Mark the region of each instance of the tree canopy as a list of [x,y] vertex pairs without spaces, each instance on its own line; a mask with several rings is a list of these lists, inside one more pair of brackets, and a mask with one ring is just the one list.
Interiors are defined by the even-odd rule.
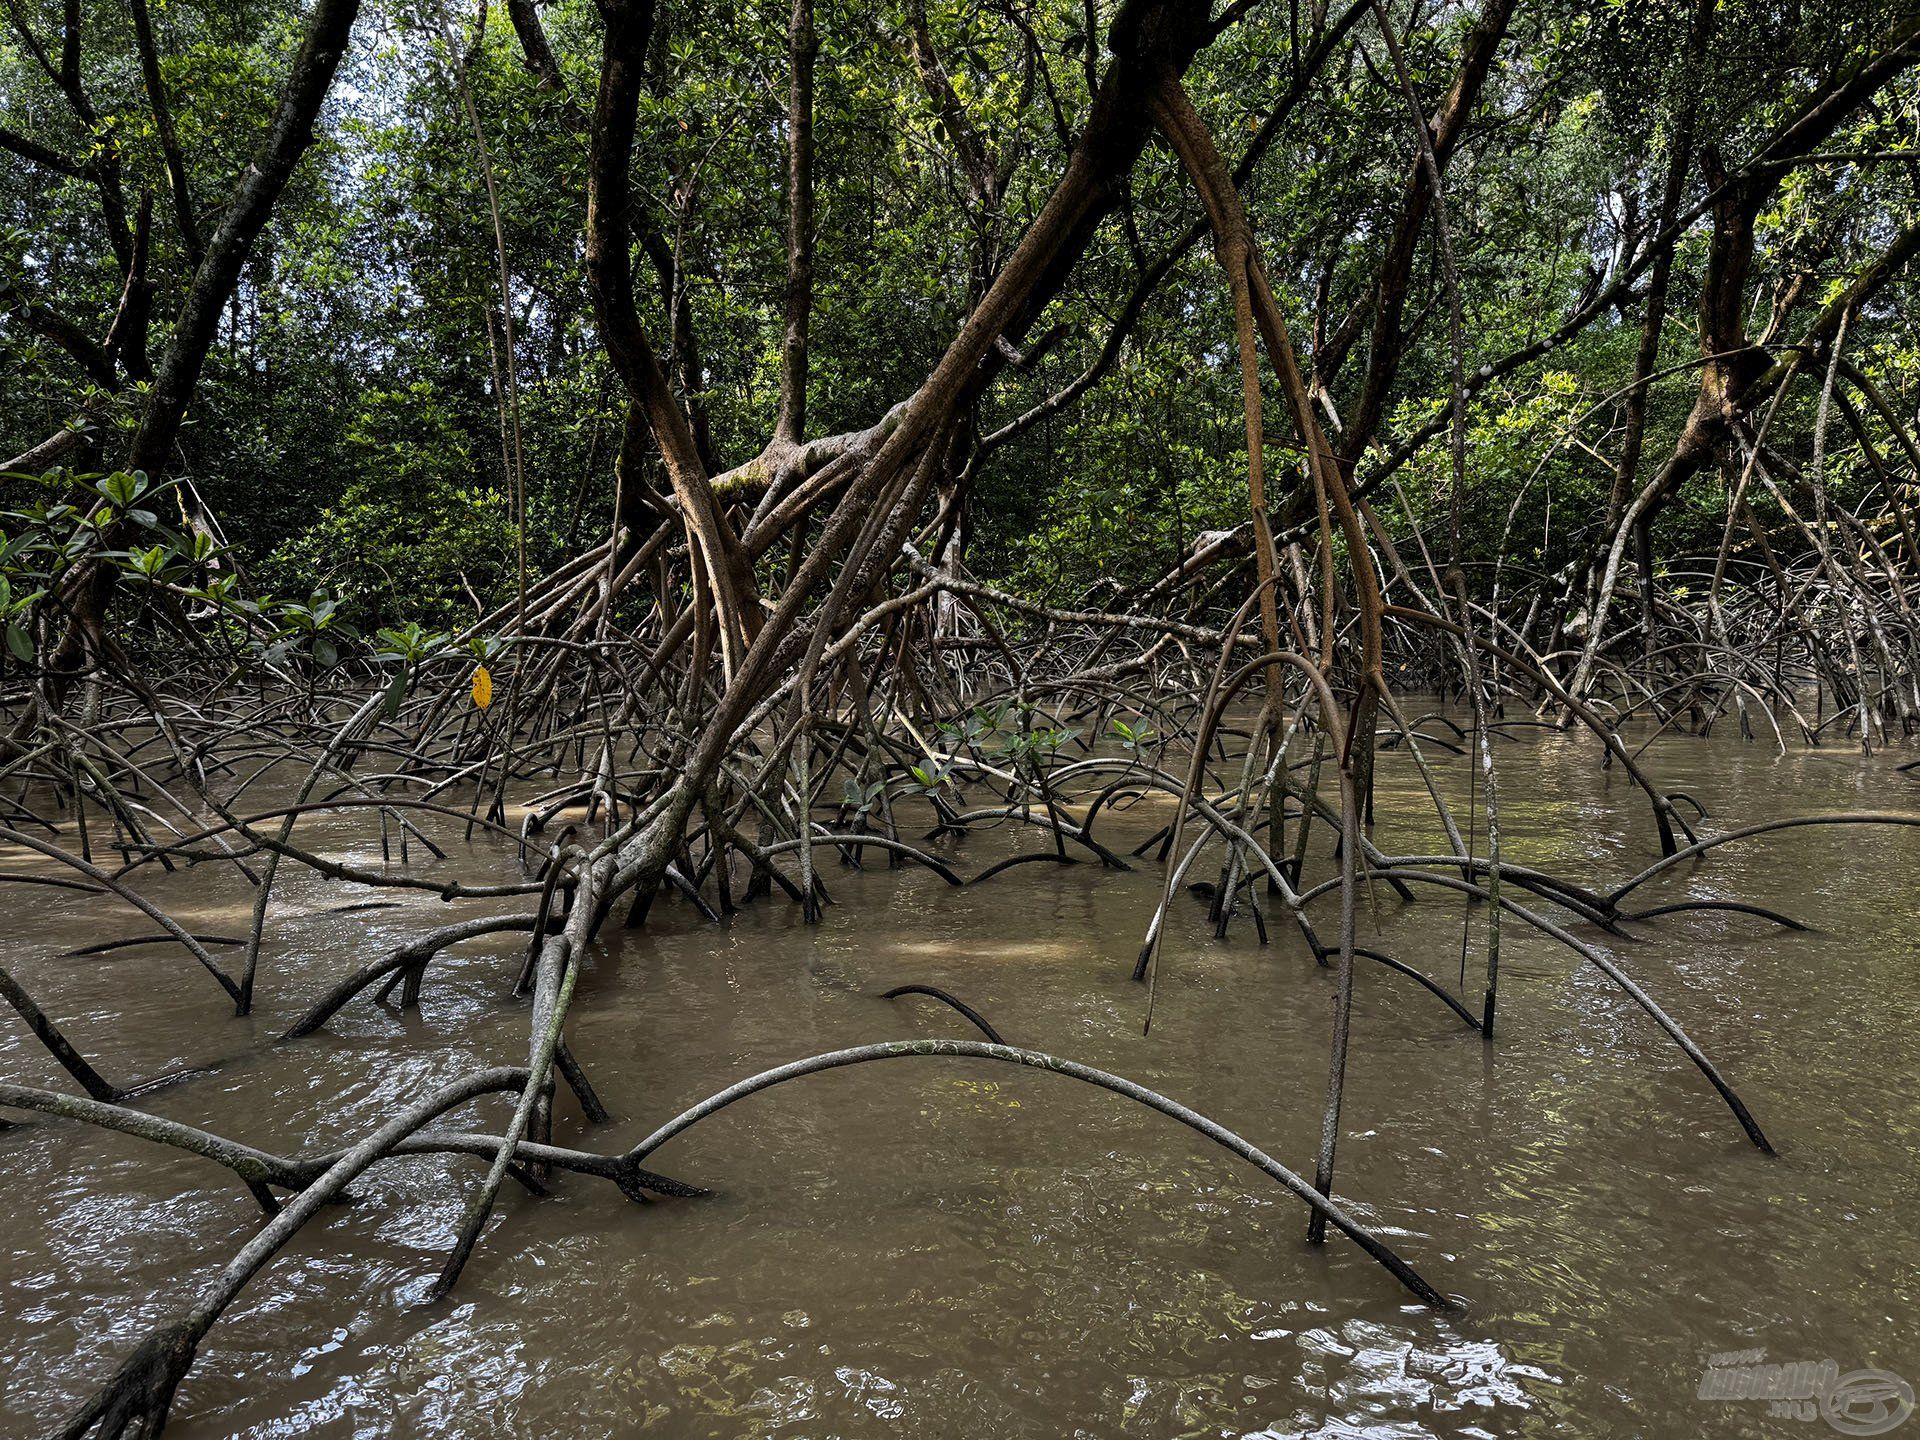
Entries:
[[[1893,2],[1308,6],[1233,4],[1212,22],[1187,87],[1227,158],[1327,428],[1391,527],[1448,525],[1452,305],[1468,391],[1460,555],[1552,574],[1602,548],[1633,490],[1680,443],[1711,344],[1753,344],[1776,362],[1834,300],[1907,240],[1916,211],[1911,14]],[[313,136],[220,297],[193,403],[150,469],[185,479],[256,592],[304,600],[324,588],[362,625],[473,620],[512,587],[518,489],[533,570],[554,566],[609,525],[627,401],[583,278],[589,152],[606,20],[588,0],[465,7],[363,0]],[[11,0],[1,41],[0,452],[29,458],[64,431],[72,447],[51,457],[79,472],[128,466],[197,262],[273,118],[310,13],[296,3]],[[1084,132],[1115,22],[1111,6],[917,1],[812,12],[809,438],[869,427],[928,373],[1040,210]],[[1161,579],[1209,532],[1244,530],[1247,455],[1230,304],[1179,160],[1161,140],[1132,165],[1070,274],[968,402],[942,496],[954,500],[955,558],[1029,596],[1064,604]],[[636,304],[707,471],[721,474],[759,454],[778,417],[787,297],[790,8],[727,3],[661,7],[636,58],[629,222]],[[1916,404],[1909,284],[1897,263],[1850,313],[1846,351],[1905,420]],[[1655,506],[1661,555],[1713,547],[1724,497],[1718,465],[1700,465]],[[1803,465],[1811,462],[1817,388],[1793,393],[1773,439]],[[1447,239],[1433,221],[1410,114],[1435,117]],[[1842,498],[1875,481],[1865,448],[1833,444],[1824,479]],[[1274,437],[1294,481],[1268,485],[1280,529],[1305,519],[1291,437]],[[1720,255],[1730,205],[1744,212],[1746,254]],[[643,437],[635,464],[665,491],[658,452]],[[1624,432],[1645,425],[1636,462],[1620,485]],[[1718,306],[1738,335],[1705,334],[1702,308]],[[1900,439],[1866,416],[1872,446],[1897,454]],[[1649,364],[1635,368],[1650,310],[1659,309]]]

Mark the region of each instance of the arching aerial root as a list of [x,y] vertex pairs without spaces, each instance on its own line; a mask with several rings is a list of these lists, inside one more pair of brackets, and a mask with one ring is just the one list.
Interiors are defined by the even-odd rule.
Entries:
[[[333,1151],[314,1156],[283,1156],[189,1125],[124,1106],[32,1087],[0,1084],[0,1107],[28,1110],[76,1121],[201,1156],[234,1172],[269,1217],[280,1209],[274,1188],[298,1193],[316,1181],[345,1152]],[[646,1170],[622,1156],[609,1156],[523,1140],[513,1152],[517,1163],[534,1164],[609,1180],[629,1198],[641,1203],[650,1193],[692,1199],[712,1193],[706,1189]],[[426,1129],[396,1142],[387,1155],[459,1154],[492,1160],[503,1143],[498,1136]]]
[[[121,1107],[17,1087],[0,1088],[0,1104],[49,1111],[204,1155],[236,1171],[259,1199],[269,1184],[305,1183],[216,1277],[191,1309],[151,1331],[106,1385],[57,1432],[62,1440],[158,1435],[163,1431],[175,1391],[194,1361],[199,1343],[245,1284],[324,1206],[341,1197],[353,1180],[384,1157],[425,1152],[462,1153],[497,1159],[502,1142],[494,1136],[426,1130],[437,1116],[482,1094],[523,1088],[527,1071],[499,1067],[445,1086],[343,1152],[306,1160],[291,1160]],[[855,1064],[914,1057],[983,1059],[1048,1071],[1116,1093],[1178,1121],[1253,1165],[1292,1192],[1432,1308],[1453,1309],[1459,1303],[1433,1286],[1346,1210],[1239,1135],[1174,1100],[1116,1075],[1037,1051],[986,1042],[942,1039],[881,1042],[807,1057],[745,1078],[680,1113],[622,1156],[599,1156],[519,1140],[514,1153],[523,1160],[610,1178],[632,1199],[643,1189],[678,1194],[704,1193],[639,1168],[654,1151],[720,1109],[786,1081]],[[930,987],[902,987],[933,994]]]
[[738,1101],[792,1079],[857,1064],[914,1057],[941,1057],[992,1060],[1060,1074],[1123,1096],[1180,1122],[1245,1160],[1292,1192],[1335,1228],[1347,1236],[1425,1304],[1438,1309],[1454,1309],[1458,1303],[1430,1284],[1393,1250],[1328,1197],[1242,1137],[1184,1105],[1123,1077],[1031,1049],[966,1040],[927,1039],[882,1042],[814,1055],[750,1076],[694,1105],[658,1129],[627,1154],[637,1163],[705,1118]]
[[965,1018],[984,1034],[989,1041],[995,1044],[1005,1044],[1004,1040],[990,1023],[969,1005],[940,988],[916,983],[898,986],[884,993],[882,998],[892,999],[911,994],[924,995],[942,1002]]

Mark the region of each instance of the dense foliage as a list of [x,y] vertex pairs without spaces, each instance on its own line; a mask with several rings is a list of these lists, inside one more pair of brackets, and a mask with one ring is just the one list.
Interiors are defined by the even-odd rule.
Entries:
[[[245,261],[175,453],[174,474],[198,493],[255,597],[337,592],[356,624],[472,619],[513,587],[515,471],[524,466],[528,564],[550,567],[608,525],[623,409],[581,280],[586,134],[600,40],[588,0],[540,7],[560,83],[533,74],[505,11],[381,0],[363,12],[311,150]],[[1082,121],[1102,42],[1081,5],[1032,0],[822,6],[817,26],[813,433],[870,425],[924,374],[1043,200]],[[1689,6],[1519,5],[1446,182],[1468,374],[1540,338],[1610,284],[1657,219],[1682,105],[1719,164],[1747,160],[1813,85],[1897,22],[1893,4],[1721,4],[1703,65],[1686,56]],[[1245,513],[1245,444],[1227,303],[1205,241],[1181,250],[1133,319],[1122,308],[1199,212],[1165,146],[1149,153],[1069,285],[970,421],[969,565],[1054,601],[1151,581]],[[163,331],[190,273],[167,161],[125,0],[80,3],[80,77],[96,119],[83,125],[59,85],[60,4],[12,0],[0,44],[0,454],[25,453],[63,424],[87,427],[72,468],[103,475],[122,464],[148,381],[127,363],[87,369],[55,329],[95,334],[123,288],[100,197],[110,183],[124,212],[151,198],[153,324]],[[753,456],[777,406],[783,285],[787,13],[767,3],[668,6],[653,31],[635,157],[643,313],[717,470]],[[1225,148],[1257,147],[1243,190],[1282,301],[1319,370],[1329,419],[1349,415],[1367,356],[1370,289],[1414,156],[1407,105],[1371,13],[1359,16],[1306,75],[1307,35],[1329,26],[1276,1],[1241,7],[1189,81]],[[1544,359],[1494,378],[1469,420],[1461,555],[1553,573],[1600,543],[1642,313],[1631,294]],[[1920,210],[1919,87],[1899,79],[1784,179],[1759,218],[1750,304],[1809,313],[1851,280]],[[158,64],[198,231],[207,229],[266,120],[303,8],[289,0],[201,6],[177,0],[151,7]],[[1408,345],[1375,447],[1384,454],[1437,413],[1449,394],[1448,306],[1431,226],[1412,266]],[[1644,453],[1669,451],[1697,390],[1697,297],[1710,237],[1697,219],[1678,246]],[[1847,349],[1906,417],[1920,404],[1920,355],[1908,285],[1892,282],[1853,323]],[[1452,3],[1396,10],[1409,78],[1424,108],[1437,103],[1476,11]],[[1443,433],[1415,457],[1379,508],[1444,532],[1453,480]],[[1712,549],[1726,481],[1710,467],[1659,518],[1662,556]],[[988,438],[1091,365],[1117,322],[1127,327],[1110,368],[1077,400],[998,444]],[[1816,396],[1803,389],[1774,423],[1775,443],[1810,464]],[[1844,499],[1873,479],[1858,449],[1835,446],[1823,482]],[[505,261],[518,421],[504,414],[501,260]],[[1680,190],[1684,213],[1708,188],[1697,162]]]

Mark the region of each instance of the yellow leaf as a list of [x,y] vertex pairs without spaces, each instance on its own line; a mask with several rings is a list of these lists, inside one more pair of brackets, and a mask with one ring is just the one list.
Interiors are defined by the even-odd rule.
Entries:
[[493,685],[492,678],[486,667],[477,665],[472,678],[471,697],[476,707],[485,710],[491,705],[493,694]]

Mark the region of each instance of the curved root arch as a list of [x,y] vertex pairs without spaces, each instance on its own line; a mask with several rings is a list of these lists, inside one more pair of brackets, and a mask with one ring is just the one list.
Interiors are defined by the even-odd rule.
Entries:
[[1454,1309],[1457,1303],[1420,1276],[1407,1262],[1336,1203],[1244,1138],[1180,1103],[1123,1077],[1035,1050],[968,1040],[931,1039],[882,1042],[815,1055],[749,1076],[683,1111],[634,1147],[627,1157],[637,1163],[701,1121],[741,1100],[788,1081],[852,1065],[915,1057],[942,1057],[990,1060],[1059,1074],[1120,1095],[1178,1121],[1251,1164],[1286,1188],[1373,1258],[1425,1304],[1438,1309]]

